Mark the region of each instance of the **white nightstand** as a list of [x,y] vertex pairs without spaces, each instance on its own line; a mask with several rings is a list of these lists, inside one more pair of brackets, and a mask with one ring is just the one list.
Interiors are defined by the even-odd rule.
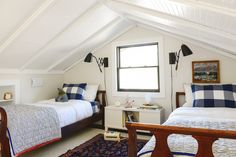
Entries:
[[126,108],[122,106],[108,106],[106,107],[105,108],[105,130],[108,130],[108,128],[112,128],[126,130],[125,123],[127,120],[127,113],[132,113],[136,121],[140,122],[141,123],[161,124],[164,122],[164,110],[163,108],[152,110],[154,109],[140,109],[137,107],[130,108]]

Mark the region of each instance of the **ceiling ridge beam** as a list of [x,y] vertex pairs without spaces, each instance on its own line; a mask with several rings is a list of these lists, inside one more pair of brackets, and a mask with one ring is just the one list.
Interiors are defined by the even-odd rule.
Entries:
[[[135,17],[128,16],[128,18],[138,22],[144,25],[147,25],[154,28],[162,30],[162,31],[172,33],[184,38],[188,38],[192,40],[194,40],[201,43],[208,44],[212,47],[216,48],[217,50],[218,48],[218,52],[228,57],[232,57],[232,58],[236,59],[236,55],[232,51],[228,49],[224,49],[223,47],[218,47],[214,46],[215,44],[208,42],[210,41],[203,40],[199,40],[199,38],[195,37],[193,37],[182,31],[177,29],[178,28],[168,26],[158,23],[158,26],[157,23],[154,23],[150,21],[147,21],[147,20]],[[220,50],[222,51],[219,51]]]
[[[196,23],[192,21],[176,16],[171,15],[167,13],[165,13],[155,10],[150,9],[135,5],[125,2],[118,0],[110,0],[107,4],[110,8],[114,10],[124,14],[124,12],[127,14],[131,14],[132,16],[131,10],[135,10],[136,12],[140,12],[147,15],[156,17],[161,18],[165,20],[173,21],[181,25],[184,23],[185,26],[193,27],[206,31],[210,31],[213,33],[219,36],[225,37],[229,38],[233,40],[236,40],[236,35],[231,33],[227,32],[211,27]],[[212,32],[212,29],[214,29],[214,31]]]
[[[96,48],[92,51],[93,53],[101,49],[108,44],[122,35],[135,27],[137,25],[131,25],[125,29],[118,34],[113,37],[109,40],[105,42],[100,46]],[[84,60],[84,56],[83,58],[74,63],[70,66],[63,71],[66,72],[71,69],[79,63]]]
[[182,5],[186,5],[198,7],[209,10],[215,12],[226,15],[234,17],[236,17],[236,10],[228,8],[215,5],[207,3],[202,1],[190,0],[169,0],[172,1],[174,3],[178,3]]
[[78,45],[78,46],[68,53],[68,55],[67,55],[56,62],[50,66],[47,70],[49,71],[59,64],[61,63],[68,58],[74,54],[80,49],[81,45],[85,44],[88,41],[92,38],[99,34],[100,33],[106,30],[106,28],[112,25],[114,25],[120,23],[123,19],[119,17],[116,18],[110,22],[108,23],[104,26],[96,31],[96,32],[89,36]]
[[49,41],[41,48],[36,53],[36,55],[33,55],[24,65],[20,67],[20,70],[23,70],[27,68],[27,66],[28,66],[32,63],[40,56],[45,53],[45,49],[59,37],[65,32],[66,32],[68,28],[69,28],[74,24],[79,21],[81,17],[86,16],[88,16],[92,13],[90,12],[101,6],[101,4],[97,3],[95,4],[90,8],[85,11],[74,20],[66,26],[63,30],[58,33]]
[[55,2],[57,1],[55,0],[46,0],[32,15],[23,22],[23,24],[22,24],[7,38],[0,46],[0,54],[17,38],[33,21],[51,5]]
[[161,33],[165,35],[167,35],[180,40],[184,41],[184,42],[193,44],[206,49],[216,52],[220,54],[231,58],[236,59],[236,55],[233,54],[223,49],[221,49],[212,45],[204,43],[204,42],[199,41],[195,39],[190,38],[185,36],[182,36],[172,33],[169,32],[158,28],[154,26],[152,26],[145,24],[137,24],[138,26],[143,28],[148,29]]

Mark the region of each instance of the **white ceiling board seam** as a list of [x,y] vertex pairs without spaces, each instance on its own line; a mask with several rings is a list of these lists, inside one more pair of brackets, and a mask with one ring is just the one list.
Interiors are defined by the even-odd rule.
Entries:
[[[100,46],[96,48],[91,52],[94,53],[99,50],[106,46],[107,44],[111,43],[111,42],[127,32],[132,29],[136,26],[136,24],[134,25],[135,24],[131,25],[118,34],[114,36],[114,37],[109,40],[105,42]],[[64,70],[64,72],[68,71],[78,64],[82,61],[83,61],[85,56],[83,58],[74,63],[70,66]]]
[[[174,28],[173,29],[177,30],[175,31],[169,31],[171,30],[165,27],[167,26],[161,27],[163,26],[159,26],[156,24],[151,24],[151,23],[147,21],[145,23],[144,19],[140,19],[133,17],[129,17],[129,18],[138,22],[142,24],[137,24],[140,25],[145,25],[150,27],[148,28],[153,28],[161,30],[165,32],[169,32],[168,33],[171,37],[170,33],[175,34],[174,36],[176,37],[180,36],[178,37],[184,37],[180,39],[186,38],[190,39],[192,41],[197,41],[193,43],[196,43],[194,44],[203,43],[201,46],[207,48],[207,46],[203,46],[203,44],[205,45],[209,44],[211,48],[212,46],[216,52],[217,52],[225,56],[230,57],[236,59],[236,55],[234,55],[231,51],[218,47],[212,45],[211,43],[197,39],[192,38],[192,37],[185,34]],[[209,50],[209,45],[208,48]]]
[[100,33],[106,30],[107,28],[108,27],[115,24],[120,23],[123,19],[119,17],[116,18],[101,28],[91,35],[89,36],[84,40],[74,49],[68,53],[69,54],[59,60],[55,63],[50,66],[47,70],[48,71],[52,70],[54,67],[61,63],[74,54],[78,51],[81,46],[82,45],[88,41],[92,38],[99,34]]
[[25,69],[39,57],[47,51],[44,51],[47,47],[48,46],[52,43],[65,32],[66,32],[68,28],[74,24],[82,17],[86,15],[90,12],[101,6],[102,5],[97,3],[95,4],[90,8],[84,12],[80,15],[68,25],[65,27],[67,28],[65,28],[57,34],[48,42],[41,48],[39,50],[37,53],[38,54],[33,55],[24,65],[20,67],[20,70],[24,70]]
[[199,1],[193,0],[195,1],[191,0],[169,0],[175,3],[180,3],[178,4],[193,6],[197,7],[211,11],[222,14],[233,17],[236,17],[236,10],[235,10],[228,8],[222,7],[215,5]]
[[147,8],[145,8],[128,3],[122,2],[118,0],[113,0],[107,5],[111,7],[111,9],[118,10],[122,13],[126,12],[126,14],[132,14],[132,10],[134,10],[140,12],[144,14],[149,14],[147,15],[155,16],[159,18],[164,18],[162,19],[173,21],[179,24],[185,25],[186,26],[193,27],[197,29],[200,29],[205,31],[209,31],[215,34],[220,36],[229,38],[233,40],[236,40],[236,35],[235,35],[231,33],[216,29],[216,28],[211,27],[207,26],[197,23],[193,22],[177,16],[175,16],[165,13]]
[[16,30],[1,44],[0,49],[0,54],[15,40],[33,21],[51,5],[55,2],[57,1],[55,0],[46,0],[30,17],[25,21],[24,21],[22,25],[19,26],[21,27],[16,28]]
[[59,70],[53,71],[47,72],[49,71],[43,70],[27,70],[21,71],[18,69],[0,69],[0,74],[56,74],[54,75],[60,74],[64,74],[64,71]]

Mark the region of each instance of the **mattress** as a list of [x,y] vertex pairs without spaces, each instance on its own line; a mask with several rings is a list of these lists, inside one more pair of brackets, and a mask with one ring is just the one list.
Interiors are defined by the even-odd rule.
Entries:
[[[232,108],[207,108],[185,107],[181,107],[172,112],[168,119],[163,125],[177,126],[199,128],[204,128],[224,130],[236,130],[236,109]],[[186,135],[179,135],[173,134],[168,137],[168,144],[172,153],[177,157],[195,156],[197,149],[197,141],[190,136]],[[215,157],[236,157],[236,140],[228,139],[221,139],[216,141],[213,145],[213,152]],[[139,151],[138,156],[142,157],[146,157],[151,155],[151,153],[155,146],[156,141],[154,135],[143,148]]]
[[29,105],[39,106],[46,107],[54,108],[57,113],[59,118],[60,125],[61,129],[63,127],[71,124],[89,117],[93,115],[93,109],[91,103],[87,101],[81,100],[70,100],[67,102],[55,102],[56,101],[53,99],[47,100],[36,102],[38,103],[26,104]]

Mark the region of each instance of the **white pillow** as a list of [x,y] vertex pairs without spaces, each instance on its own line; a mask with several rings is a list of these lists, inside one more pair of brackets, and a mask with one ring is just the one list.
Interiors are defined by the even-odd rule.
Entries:
[[187,107],[192,107],[193,101],[193,97],[192,93],[191,84],[184,84],[185,98],[186,103],[182,106]]
[[84,93],[84,100],[91,101],[95,101],[96,96],[98,88],[99,85],[87,85]]

